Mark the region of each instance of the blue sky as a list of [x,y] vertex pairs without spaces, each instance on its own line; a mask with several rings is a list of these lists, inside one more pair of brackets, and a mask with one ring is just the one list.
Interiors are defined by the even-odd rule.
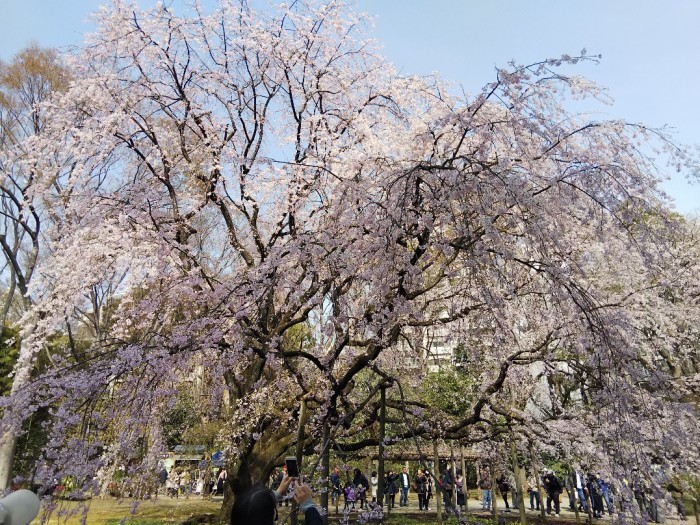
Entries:
[[[435,72],[470,91],[475,91],[494,78],[494,67],[507,65],[511,58],[522,64],[567,53],[573,55],[585,47],[589,54],[603,54],[601,64],[578,67],[575,71],[607,87],[615,103],[610,107],[603,107],[601,117],[620,118],[653,126],[670,126],[679,142],[700,148],[700,58],[700,0],[673,0],[663,3],[657,0],[395,0],[357,0],[358,9],[376,16],[373,36],[383,45],[386,56],[405,74],[426,74]],[[62,48],[80,44],[84,33],[92,29],[86,17],[103,2],[99,0],[0,0],[0,59],[6,61],[31,41],[47,46]],[[674,179],[664,186],[675,199],[678,212],[700,214],[700,184],[689,185],[682,176],[674,174]],[[152,5],[154,0],[140,0],[139,5]],[[174,0],[176,7],[186,1]]]

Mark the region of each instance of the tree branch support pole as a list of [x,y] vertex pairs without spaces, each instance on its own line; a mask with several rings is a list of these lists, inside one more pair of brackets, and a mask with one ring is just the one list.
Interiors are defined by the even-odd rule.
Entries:
[[579,504],[579,496],[577,491],[576,478],[576,474],[573,468],[569,465],[568,476],[569,480],[569,484],[573,493],[573,503],[575,516],[577,525],[581,523],[580,516],[578,508]]
[[525,508],[523,487],[521,481],[521,471],[518,459],[514,436],[511,435],[511,456],[515,478],[516,492],[518,496],[518,504],[520,516],[520,521],[522,525],[527,525],[526,513]]
[[463,490],[465,506],[465,512],[468,512],[469,508],[468,502],[469,498],[468,479],[466,468],[466,464],[464,454],[464,448],[462,444],[460,444],[460,449],[461,469],[463,481]]
[[450,442],[450,451],[451,471],[453,482],[452,501],[453,509],[457,509],[457,493],[456,486],[453,481],[456,479],[456,463],[454,451],[454,444],[452,440]]
[[496,490],[497,486],[495,478],[495,474],[492,459],[489,459],[489,469],[491,481],[491,500],[495,522],[497,523],[499,522],[498,503],[498,499]]
[[[306,412],[307,408],[306,403],[306,399],[302,399],[300,406],[299,419],[297,432],[296,453],[296,457],[300,473],[302,472],[304,441],[304,424],[306,417]],[[298,525],[298,509],[297,504],[293,501],[293,509],[291,515],[291,525]]]
[[537,460],[532,442],[529,443],[529,448],[531,463],[534,474],[534,478],[537,485],[536,488],[539,496],[540,512],[542,520],[546,519],[545,518],[545,500],[543,496],[543,488],[541,482],[541,473],[540,466]]
[[440,486],[439,481],[440,464],[439,461],[438,444],[437,437],[433,441],[434,463],[431,475],[433,476],[435,481],[434,485],[435,489],[437,520],[438,525],[442,525],[442,496],[443,492]]
[[[380,390],[380,407],[379,430],[378,464],[377,471],[378,482],[377,485],[377,499],[380,506],[384,507],[385,498],[384,489],[384,458],[385,452],[384,448],[386,419],[386,387],[382,386]],[[389,509],[387,504],[387,506],[387,512]]]
[[323,518],[323,522],[327,525],[328,521],[329,501],[328,492],[332,489],[329,482],[330,450],[330,422],[329,413],[324,421],[322,432],[322,451],[321,472],[321,476],[324,481],[324,489],[321,493],[321,506],[325,511]]

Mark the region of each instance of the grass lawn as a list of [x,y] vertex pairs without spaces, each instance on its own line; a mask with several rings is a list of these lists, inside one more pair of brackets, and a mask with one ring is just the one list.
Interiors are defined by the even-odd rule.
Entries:
[[[221,505],[221,500],[207,501],[197,497],[173,499],[160,497],[156,500],[141,501],[135,510],[130,500],[117,500],[112,498],[96,499],[83,503],[79,502],[61,501],[48,520],[48,525],[80,525],[83,515],[83,510],[87,508],[87,525],[118,525],[122,522],[126,525],[153,525],[191,523],[216,523]],[[436,522],[434,515],[428,516],[401,514],[395,513],[385,517],[384,524],[395,525],[422,525]],[[340,516],[332,512],[328,524],[337,524]],[[285,518],[287,513],[285,508],[280,508],[280,524]],[[456,521],[453,517],[452,520],[444,519],[445,525],[456,525]],[[356,521],[357,517],[354,513],[351,517],[351,523]],[[472,520],[473,525],[482,525],[476,520]]]
[[79,525],[83,517],[83,511],[87,507],[87,525],[116,525],[123,521],[128,524],[139,525],[180,524],[189,520],[194,517],[208,516],[207,522],[211,523],[215,522],[221,507],[221,500],[215,501],[207,501],[200,498],[181,498],[173,499],[165,497],[160,497],[156,500],[141,501],[135,509],[132,500],[118,500],[111,498],[100,499],[98,498],[85,502],[60,501],[57,509],[52,512],[48,522],[49,525]]

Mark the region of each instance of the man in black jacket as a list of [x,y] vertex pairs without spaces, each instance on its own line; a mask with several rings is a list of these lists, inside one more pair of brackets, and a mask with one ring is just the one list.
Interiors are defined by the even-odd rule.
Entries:
[[560,507],[560,502],[559,497],[562,492],[562,485],[552,470],[548,470],[542,480],[543,486],[547,494],[547,514],[551,515],[552,502],[554,503],[555,511],[555,516],[559,517]]

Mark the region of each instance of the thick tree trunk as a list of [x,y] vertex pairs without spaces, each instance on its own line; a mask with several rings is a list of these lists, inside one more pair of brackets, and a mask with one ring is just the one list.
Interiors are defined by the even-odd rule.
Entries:
[[230,523],[231,511],[236,498],[242,495],[253,486],[254,482],[269,478],[271,472],[271,468],[266,470],[264,465],[253,457],[243,457],[234,464],[226,463],[228,476],[227,481],[224,486],[224,497],[222,506],[219,512],[219,522],[224,523]]
[[17,441],[17,437],[10,432],[4,434],[0,440],[0,490],[4,491],[6,489],[10,487],[11,483],[12,465],[13,465],[14,453]]
[[[224,491],[224,500],[219,513],[219,522],[230,523],[230,515],[235,499],[243,494],[255,484],[260,483],[267,485],[272,471],[282,465],[285,455],[289,455],[290,449],[297,439],[297,433],[288,427],[282,427],[271,425],[261,434],[261,438],[239,456],[228,460],[226,465],[228,476]],[[300,413],[300,425],[305,426],[309,418],[310,410],[303,409]],[[279,406],[279,410],[292,410],[291,406]]]

